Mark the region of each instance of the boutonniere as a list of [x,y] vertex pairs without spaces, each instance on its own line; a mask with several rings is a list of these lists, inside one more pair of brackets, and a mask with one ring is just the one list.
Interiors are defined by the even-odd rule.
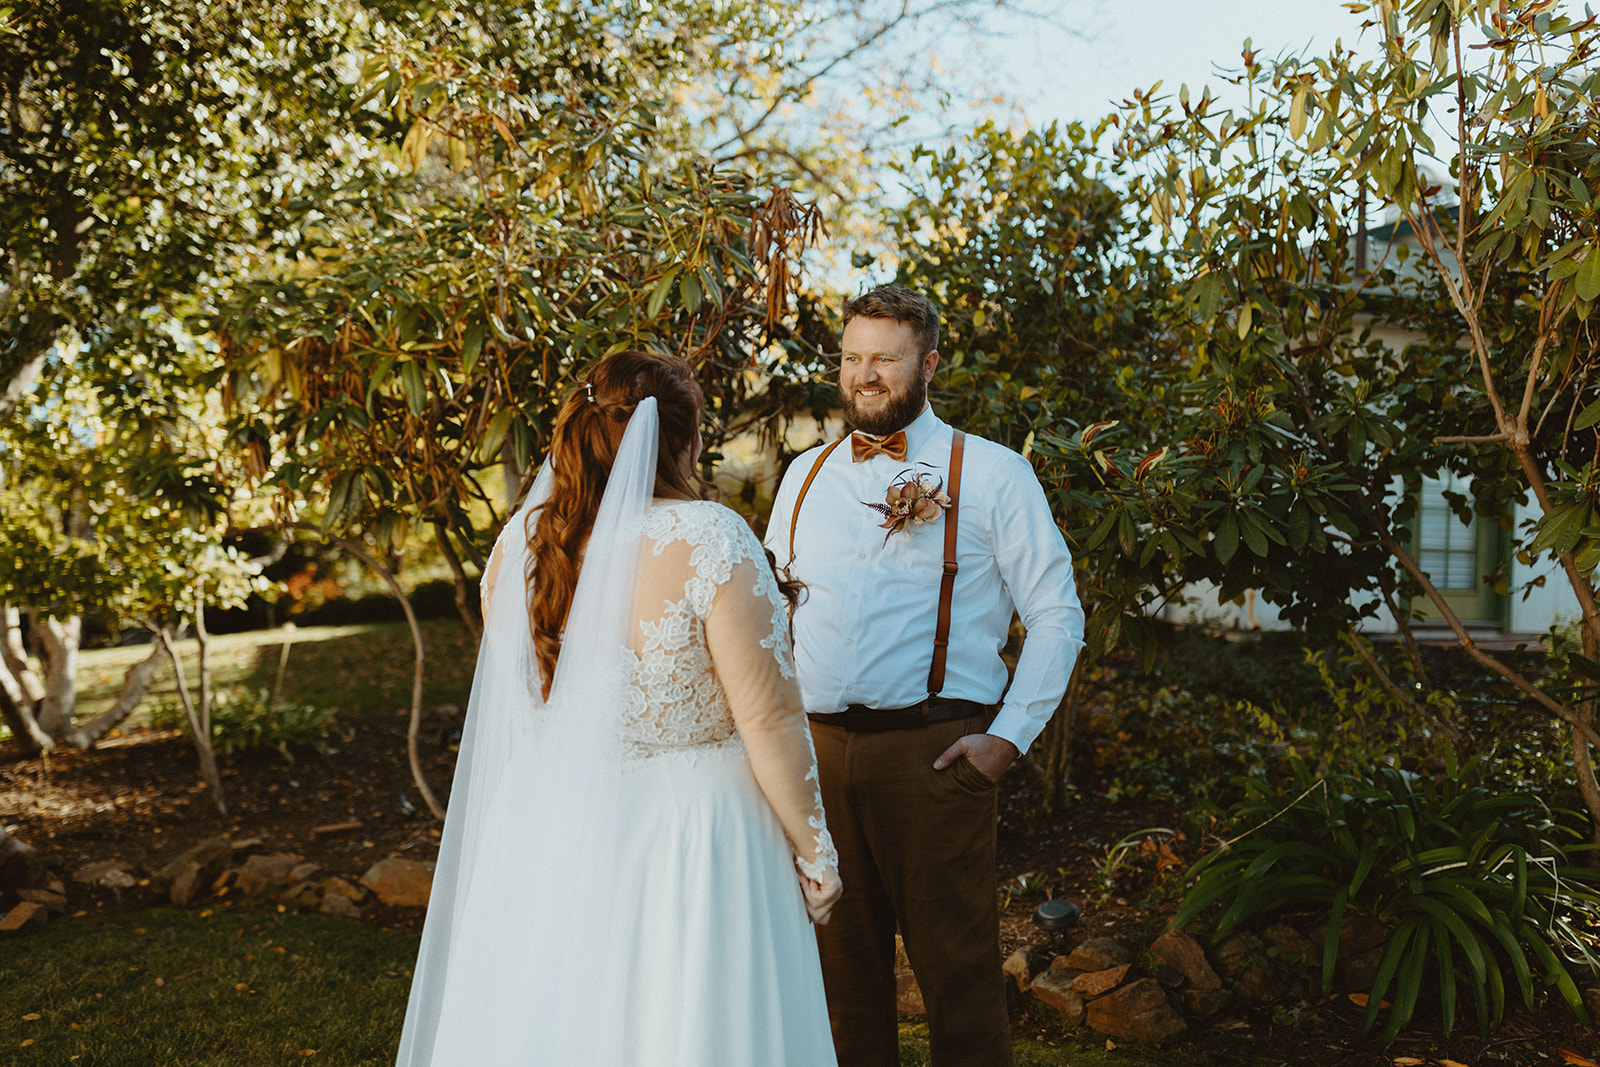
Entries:
[[943,491],[943,481],[924,474],[905,471],[886,490],[884,503],[861,502],[886,517],[879,527],[886,529],[885,544],[891,535],[911,525],[929,523],[940,517],[951,503],[949,495]]

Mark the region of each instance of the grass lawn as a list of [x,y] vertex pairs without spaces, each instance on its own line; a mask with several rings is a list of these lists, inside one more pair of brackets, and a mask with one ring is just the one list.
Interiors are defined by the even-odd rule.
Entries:
[[[121,916],[115,923],[87,915],[6,944],[0,959],[0,1063],[81,1067],[250,1067],[301,1063],[334,1067],[363,1067],[393,1063],[418,939],[416,934],[316,915],[238,912],[223,907],[199,912],[162,908]],[[1161,1067],[1210,1064],[1243,1067],[1258,1062],[1212,1046],[1159,1050],[1126,1045],[1108,1051],[1103,1036],[1084,1032],[1055,1034],[1050,1045],[1025,1038],[1016,1042],[1016,1067]],[[902,1066],[919,1067],[928,1064],[925,1026],[905,1023],[901,1029]],[[603,990],[597,994],[595,1027],[608,1026]]]
[[[281,695],[285,699],[348,713],[385,712],[410,708],[414,650],[409,628],[403,623],[256,631],[212,637],[211,658],[215,686],[273,687],[286,638],[291,642]],[[423,621],[425,660],[424,706],[448,703],[465,706],[476,661],[475,641],[456,619]],[[126,669],[149,654],[149,645],[87,650],[80,655],[78,677],[78,718],[85,721],[111,705],[120,691]],[[175,704],[177,691],[170,666],[164,663],[133,722],[143,721],[152,705]],[[197,649],[194,640],[176,642],[190,686],[197,681]]]
[[55,924],[25,939],[8,942],[0,956],[0,1062],[58,1067],[186,1067],[290,1064],[383,1065],[393,1063],[418,936],[319,915],[236,914],[220,908],[203,912],[156,909],[123,918],[114,924],[90,916]]

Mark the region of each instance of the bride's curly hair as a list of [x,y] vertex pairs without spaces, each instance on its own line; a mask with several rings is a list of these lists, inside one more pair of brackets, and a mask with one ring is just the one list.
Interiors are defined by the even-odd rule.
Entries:
[[602,359],[586,381],[566,396],[557,415],[550,450],[553,482],[547,502],[527,515],[528,559],[525,578],[529,592],[529,619],[544,696],[548,698],[565,624],[577,585],[580,563],[628,422],[639,401],[652,395],[658,401],[659,435],[655,496],[693,500],[714,495],[714,489],[687,464],[704,408],[704,398],[689,363],[680,357],[640,351],[624,351]]

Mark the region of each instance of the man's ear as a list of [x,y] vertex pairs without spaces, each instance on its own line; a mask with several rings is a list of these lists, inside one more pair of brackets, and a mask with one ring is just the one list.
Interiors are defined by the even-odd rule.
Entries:
[[931,382],[935,374],[939,361],[939,352],[935,349],[929,351],[923,358],[922,370],[925,383]]

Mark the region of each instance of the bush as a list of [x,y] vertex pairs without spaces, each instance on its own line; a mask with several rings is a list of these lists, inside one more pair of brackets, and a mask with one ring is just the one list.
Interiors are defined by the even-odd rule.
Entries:
[[1337,947],[1345,916],[1355,910],[1392,927],[1362,1022],[1363,1037],[1372,1030],[1386,995],[1394,1004],[1382,1038],[1389,1041],[1411,1018],[1430,976],[1436,984],[1446,1033],[1454,1026],[1459,981],[1467,979],[1480,1032],[1503,1017],[1506,971],[1510,972],[1525,1003],[1532,1007],[1536,974],[1587,1023],[1587,1011],[1568,964],[1597,965],[1590,929],[1600,916],[1599,870],[1569,865],[1568,854],[1592,846],[1567,844],[1580,834],[1555,822],[1540,797],[1530,793],[1495,794],[1463,782],[1472,769],[1450,767],[1439,783],[1390,766],[1355,775],[1313,776],[1304,763],[1293,761],[1294,784],[1286,790],[1248,779],[1240,783],[1247,796],[1231,810],[1231,826],[1248,828],[1204,857],[1188,872],[1189,891],[1171,926],[1180,928],[1216,904],[1215,937],[1284,909],[1328,909],[1322,964],[1323,992],[1331,992]]
[[[293,761],[291,746],[305,746],[322,749],[334,723],[335,711],[304,703],[280,700],[273,703],[269,689],[239,685],[215,691],[212,696],[211,719],[213,745],[217,752],[224,754],[259,748],[275,748],[286,760]],[[152,725],[187,728],[187,721],[176,699],[168,699],[151,710]]]

